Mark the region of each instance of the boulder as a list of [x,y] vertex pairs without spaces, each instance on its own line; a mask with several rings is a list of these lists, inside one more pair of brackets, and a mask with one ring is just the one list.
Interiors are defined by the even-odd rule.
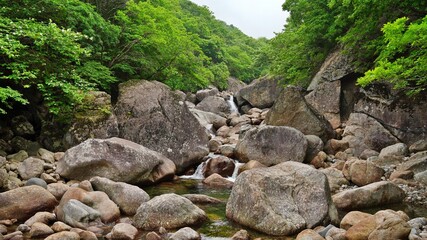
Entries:
[[176,232],[170,235],[168,239],[169,240],[199,240],[201,239],[201,235],[197,232],[191,228],[187,227],[179,229],[177,232]]
[[381,151],[381,149],[399,142],[399,140],[394,136],[385,128],[377,121],[373,118],[365,114],[361,113],[351,113],[343,134],[343,140],[348,141],[349,147],[353,149],[354,156],[359,156],[364,150],[369,149],[377,151]]
[[131,240],[135,239],[138,233],[138,232],[137,228],[136,228],[130,224],[124,223],[118,223],[112,228],[110,239],[113,240]]
[[[110,200],[107,194],[103,192],[97,191],[90,192],[76,187],[71,187],[64,195],[61,200],[59,204],[55,209],[58,220],[62,221],[75,227],[79,227],[80,220],[87,220],[86,215],[91,216],[98,216],[104,223],[108,223],[113,222],[120,217],[120,211],[118,207],[114,202]],[[83,209],[80,214],[76,215],[77,218],[71,217],[72,221],[67,220],[71,213],[73,214],[74,209]],[[72,200],[78,200],[71,203],[68,203]],[[91,209],[93,209],[98,214],[95,214]],[[82,204],[88,206],[86,207],[82,206]],[[90,220],[95,220],[91,217],[90,217]]]
[[[79,180],[87,180],[98,175],[116,181],[137,184],[144,184],[156,182],[166,178],[170,178],[174,176],[173,162],[160,153],[151,150],[145,147],[127,140],[118,138],[113,138],[109,139],[89,139],[82,143],[66,151],[64,157],[58,162],[56,171],[64,178]],[[163,168],[169,170],[164,172]]]
[[70,199],[63,204],[57,209],[56,214],[58,215],[58,219],[71,226],[84,229],[88,227],[90,223],[99,220],[101,214],[96,210],[79,201],[75,199]]
[[238,172],[239,174],[245,171],[257,168],[263,168],[268,167],[263,164],[259,162],[254,160],[250,160],[250,161],[246,163],[242,166],[239,168]]
[[341,171],[335,168],[328,168],[320,170],[322,172],[327,176],[328,181],[331,192],[335,192],[339,190],[340,189],[342,185],[349,185],[349,181],[346,179]]
[[379,182],[373,183],[359,188],[346,190],[336,194],[332,198],[335,205],[338,209],[350,210],[367,208],[402,202],[406,195],[404,191],[400,187],[390,182],[383,181]]
[[21,163],[20,164],[18,168],[19,175],[20,175],[22,179],[27,180],[34,177],[39,177],[44,171],[44,161],[40,159],[34,157],[30,157],[26,159]]
[[305,157],[307,146],[307,141],[304,135],[299,131],[291,127],[277,126],[261,126],[252,129],[244,133],[243,137],[241,138],[236,147],[236,157],[243,162],[247,162],[251,160],[255,160],[265,165],[269,166],[288,161],[292,161],[303,162]]
[[37,222],[33,224],[30,231],[29,232],[31,238],[35,238],[49,235],[54,233],[54,231],[47,225],[43,223]]
[[119,85],[119,94],[117,103],[115,107],[115,113],[118,119],[119,128],[120,132],[119,136],[145,146],[150,149],[157,151],[163,154],[174,162],[177,168],[177,172],[181,173],[189,167],[199,164],[208,153],[208,149],[206,147],[209,137],[205,130],[189,110],[184,102],[185,95],[171,91],[171,89],[162,83],[140,80],[142,81],[130,81]]
[[77,106],[76,108],[69,128],[64,136],[63,141],[64,147],[67,149],[76,145],[90,138],[97,138],[104,139],[118,136],[119,132],[117,118],[112,111],[111,100],[111,96],[105,92],[99,91],[93,91],[88,93],[83,101],[85,104],[81,106]]
[[207,216],[204,211],[199,208],[188,199],[175,194],[166,194],[155,197],[148,202],[142,203],[133,219],[136,227],[146,230],[158,230],[160,226],[169,229],[179,228],[193,225],[197,225],[207,220]]
[[57,182],[59,183],[54,183],[47,185],[47,189],[51,194],[55,196],[56,199],[60,200],[65,193],[69,188],[69,186],[61,182]]
[[49,211],[53,210],[57,203],[56,199],[50,192],[43,188],[39,186],[26,186],[10,190],[6,192],[0,193],[0,219],[16,219],[20,221],[25,221],[36,213],[40,211]]
[[47,185],[46,181],[42,180],[44,179],[38,178],[30,178],[30,180],[29,178],[25,184],[25,186],[27,186],[36,185],[44,188],[47,189]]
[[377,166],[371,162],[364,160],[353,159],[346,162],[342,171],[344,175],[348,180],[352,182],[358,186],[364,186],[376,182],[380,181],[385,172],[383,169]]
[[204,100],[206,98],[210,96],[214,96],[218,94],[219,92],[220,91],[216,88],[209,88],[211,89],[206,89],[198,90],[196,93],[196,98],[198,102],[200,102]]
[[376,227],[369,235],[370,240],[395,239],[406,239],[411,231],[411,226],[406,222],[409,221],[409,217],[405,213],[401,211],[386,210],[382,210],[374,214],[376,221]]
[[267,125],[282,126],[289,126],[297,129],[306,135],[315,135],[320,137],[324,142],[334,137],[334,132],[329,122],[325,118],[324,116],[319,113],[308,104],[307,103],[299,89],[295,87],[287,87],[281,92],[272,108],[271,108],[266,117],[265,122]]
[[231,159],[227,157],[223,156],[217,156],[219,157],[214,157],[208,160],[204,167],[203,172],[204,177],[207,177],[215,173],[216,173],[224,177],[231,177],[234,171],[235,165],[234,161]]
[[227,179],[216,173],[214,173],[202,181],[202,182],[208,186],[215,188],[232,188],[234,183],[231,181]]
[[217,114],[210,112],[203,111],[196,109],[190,109],[191,113],[195,116],[201,125],[210,130],[209,128],[211,127],[215,128],[212,130],[221,128],[222,126],[226,126],[226,121],[227,119]]
[[305,97],[306,101],[315,109],[320,113],[324,115],[331,125],[333,129],[338,128],[341,124],[340,110],[341,92],[341,81],[326,81],[319,83],[315,89],[307,95]]
[[315,231],[311,229],[305,229],[297,235],[296,240],[325,240],[325,238],[324,238]]
[[230,107],[225,99],[221,97],[213,96],[209,96],[205,98],[202,101],[196,105],[196,109],[207,112],[209,112],[217,114],[221,116],[225,116],[231,113]]
[[307,148],[305,160],[304,162],[307,163],[311,162],[312,159],[321,151],[323,151],[324,146],[323,142],[318,136],[314,135],[306,135],[307,143],[308,143]]
[[374,216],[371,214],[358,211],[352,211],[348,213],[342,218],[342,219],[340,223],[340,228],[347,230],[361,221],[367,218]]
[[232,93],[236,93],[242,89],[243,88],[247,86],[246,83],[243,82],[235,78],[231,77],[229,77],[227,81],[228,83],[227,91]]
[[279,81],[282,79],[278,77],[270,78],[272,77],[262,77],[251,82],[251,84],[241,89],[235,95],[239,107],[248,102],[252,107],[256,107],[262,109],[271,107],[274,103],[281,90],[281,85],[280,87]]
[[51,235],[44,239],[47,240],[80,240],[80,237],[78,233],[73,232],[63,231],[64,232],[59,232]]
[[329,187],[326,176],[319,171],[301,163],[295,162],[287,162],[268,168],[261,168],[243,172],[237,179],[230,195],[226,208],[226,216],[240,224],[270,235],[291,235],[307,228],[312,228],[321,224],[326,224],[331,221],[334,222],[338,219],[337,212],[331,200]]
[[246,230],[242,229],[241,229],[232,236],[231,240],[250,240],[250,238],[249,234]]
[[427,151],[427,139],[422,139],[416,142],[411,145],[410,144],[409,150],[412,154],[413,153],[424,151]]
[[413,155],[406,161],[401,165],[397,167],[397,170],[402,171],[411,171],[415,174],[427,171],[427,151],[423,151],[425,152],[419,152]]
[[70,231],[72,227],[62,222],[58,221],[53,224],[52,225],[51,227],[55,232]]
[[150,196],[142,189],[136,186],[132,185],[122,182],[115,182],[106,178],[100,177],[93,177],[90,181],[95,190],[105,192],[113,202],[117,204],[122,212],[127,215],[134,215],[140,204],[149,200]]
[[380,151],[379,158],[383,158],[392,156],[395,157],[402,157],[402,158],[408,155],[409,154],[409,150],[407,145],[403,143],[396,143],[396,144],[389,146],[388,146],[384,148]]
[[30,227],[35,223],[38,222],[42,223],[47,224],[56,220],[56,218],[55,214],[48,212],[37,212],[37,213],[26,221],[25,222],[24,224]]
[[395,92],[388,87],[384,86],[377,86],[372,88],[361,91],[361,98],[355,105],[354,110],[357,112],[363,113],[372,117],[379,122],[395,136],[403,142],[409,145],[419,140],[427,138],[427,126],[425,122],[427,118],[427,111],[424,110],[427,108],[427,98],[422,93],[418,98],[406,96],[405,94],[399,94]]

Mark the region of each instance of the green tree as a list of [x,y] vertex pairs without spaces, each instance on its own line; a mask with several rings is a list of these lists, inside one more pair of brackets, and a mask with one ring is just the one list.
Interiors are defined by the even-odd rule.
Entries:
[[367,71],[363,77],[358,79],[358,83],[363,86],[376,82],[391,82],[396,90],[404,90],[407,94],[412,95],[425,91],[427,87],[427,15],[420,21],[414,22],[408,25],[409,17],[400,18],[393,22],[385,24],[382,30],[384,34],[385,46],[376,61],[376,67],[372,70]]

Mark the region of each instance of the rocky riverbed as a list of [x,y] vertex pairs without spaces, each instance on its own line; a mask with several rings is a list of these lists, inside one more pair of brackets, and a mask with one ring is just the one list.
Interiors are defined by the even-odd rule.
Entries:
[[[35,133],[33,124],[24,115],[14,118],[14,125],[2,130],[0,166],[0,239],[194,239],[219,237],[236,239],[335,239],[427,239],[426,219],[427,199],[427,141],[424,127],[413,128],[421,121],[413,119],[410,131],[404,127],[406,121],[396,122],[397,117],[384,108],[381,114],[373,109],[372,97],[353,102],[359,110],[341,114],[340,100],[345,91],[323,92],[325,82],[320,81],[309,96],[294,86],[278,91],[278,79],[262,78],[232,94],[212,88],[189,94],[171,90],[161,82],[133,81],[121,84],[118,99],[113,107],[106,93],[96,93],[99,108],[90,109],[86,119],[80,113],[62,139],[66,151],[49,151],[31,138]],[[332,108],[317,103],[328,94]],[[404,111],[398,119],[410,119]]]

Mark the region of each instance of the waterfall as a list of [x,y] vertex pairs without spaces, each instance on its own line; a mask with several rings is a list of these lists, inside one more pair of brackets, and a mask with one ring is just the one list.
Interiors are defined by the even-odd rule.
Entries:
[[[185,179],[189,179],[202,180],[206,178],[203,176],[203,172],[204,168],[209,161],[215,156],[219,156],[219,155],[211,153],[209,155],[211,158],[210,157],[207,161],[203,162],[199,165],[198,166],[195,171],[192,175],[184,175],[179,177]],[[239,168],[245,164],[243,163],[241,163],[236,160],[233,160],[235,164],[235,168],[234,168],[232,176],[228,177],[227,180],[234,182],[237,177]]]
[[233,95],[230,95],[228,101],[227,99],[228,106],[229,104],[230,112],[233,113],[239,113],[239,111],[237,105],[235,104]]
[[227,178],[229,180],[233,182],[236,180],[238,173],[238,172],[242,165],[243,167],[244,163],[241,163],[236,160],[234,160],[235,166],[232,176]]

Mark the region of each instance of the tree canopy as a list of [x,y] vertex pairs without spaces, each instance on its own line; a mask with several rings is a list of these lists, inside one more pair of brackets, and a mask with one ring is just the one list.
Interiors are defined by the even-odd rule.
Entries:
[[65,0],[20,0],[12,1],[0,0],[0,112],[4,113],[17,104],[28,104],[31,98],[25,89],[29,89],[40,94],[51,113],[64,115],[73,111],[75,105],[80,103],[88,91],[101,89],[108,92],[119,83],[131,79],[159,80],[175,89],[194,91],[212,84],[222,89],[227,88],[227,80],[230,75],[249,82],[265,72],[266,67],[255,67],[256,56],[266,44],[264,39],[257,40],[247,36],[236,28],[214,18],[213,14],[205,7],[200,7],[187,0]]

